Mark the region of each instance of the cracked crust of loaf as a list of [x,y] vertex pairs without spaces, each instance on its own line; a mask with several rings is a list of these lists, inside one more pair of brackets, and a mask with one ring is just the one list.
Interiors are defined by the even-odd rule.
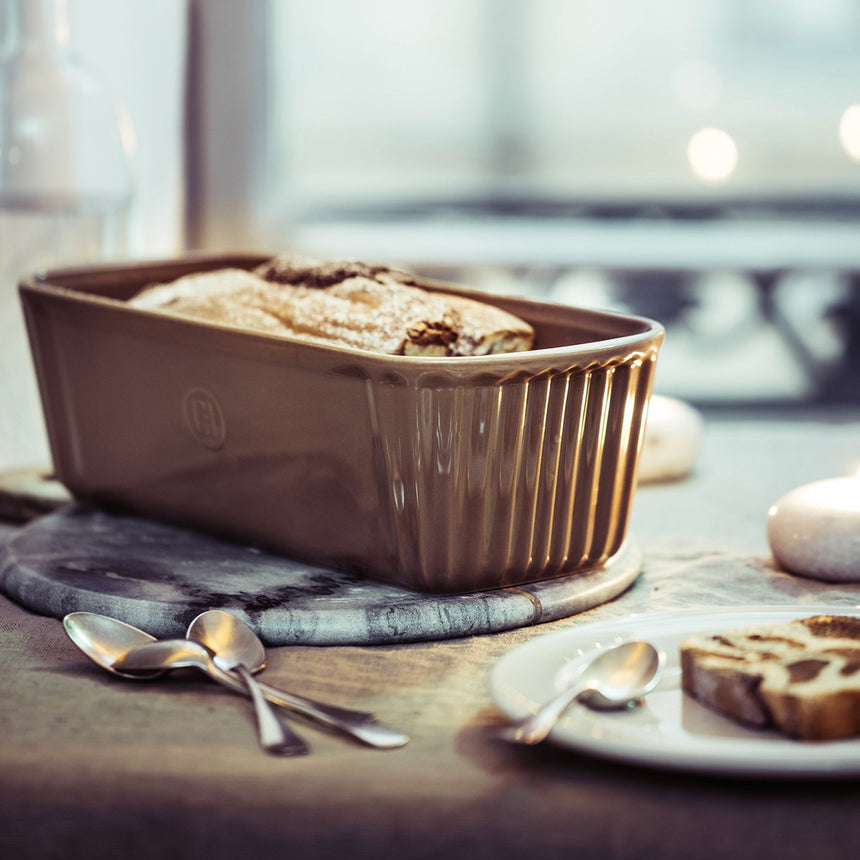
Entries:
[[680,645],[683,690],[705,705],[742,723],[757,727],[771,727],[791,737],[804,740],[832,740],[860,735],[860,617],[820,615],[780,624],[688,637]]
[[384,265],[367,263],[359,261],[322,261],[298,255],[281,255],[267,261],[256,268],[253,273],[263,279],[273,283],[292,285],[300,285],[312,288],[323,289],[356,277],[377,280],[379,275],[410,277]]
[[133,305],[319,343],[357,348],[376,352],[424,356],[480,355],[532,349],[534,332],[526,322],[491,305],[463,297],[426,291],[416,286],[412,276],[387,267],[358,262],[321,262],[299,257],[275,257],[251,272],[235,269],[225,269],[185,276],[171,283],[148,286],[129,302]]

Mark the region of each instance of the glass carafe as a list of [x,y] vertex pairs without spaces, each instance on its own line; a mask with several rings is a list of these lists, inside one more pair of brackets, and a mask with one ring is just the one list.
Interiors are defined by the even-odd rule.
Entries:
[[20,279],[40,269],[61,265],[73,265],[126,256],[132,188],[129,158],[133,139],[129,122],[101,84],[69,50],[65,0],[0,0],[7,30],[6,49],[0,67],[0,472],[29,466],[50,469],[50,457],[17,287]]

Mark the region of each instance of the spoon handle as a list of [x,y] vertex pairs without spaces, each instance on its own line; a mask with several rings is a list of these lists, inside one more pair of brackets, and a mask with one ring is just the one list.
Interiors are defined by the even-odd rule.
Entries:
[[[267,700],[353,737],[370,746],[381,749],[391,749],[401,747],[409,741],[409,737],[402,732],[378,722],[373,714],[364,712],[346,709],[322,703],[260,683],[255,682]],[[245,687],[232,673],[223,670],[212,663],[211,677],[237,692],[248,693]]]
[[502,734],[506,739],[520,744],[533,745],[543,741],[567,708],[590,687],[588,683],[577,683],[567,688],[541,707],[538,711],[503,730]]
[[398,730],[378,722],[373,714],[359,711],[346,709],[322,703],[260,683],[260,689],[269,701],[296,712],[345,733],[370,746],[382,749],[388,749],[402,747],[409,741],[409,737]]
[[300,755],[308,752],[308,747],[302,739],[283,723],[272,709],[259,688],[258,684],[246,667],[240,663],[233,668],[241,678],[253,702],[258,726],[259,741],[264,750],[272,754],[285,756]]

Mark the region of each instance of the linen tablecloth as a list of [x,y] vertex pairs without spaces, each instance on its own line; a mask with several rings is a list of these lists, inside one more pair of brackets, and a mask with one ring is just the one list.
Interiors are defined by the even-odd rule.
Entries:
[[374,712],[413,737],[403,750],[378,752],[294,722],[312,746],[311,755],[287,760],[264,756],[257,745],[249,704],[189,672],[158,683],[130,682],[109,676],[85,659],[65,636],[59,619],[39,617],[0,597],[0,856],[11,858],[265,857],[484,858],[530,857],[611,858],[854,858],[860,841],[860,780],[806,783],[787,779],[751,780],[661,771],[605,761],[553,747],[513,748],[495,736],[502,718],[490,699],[487,675],[507,650],[551,632],[636,613],[702,607],[763,604],[860,606],[860,584],[831,584],[795,577],[773,568],[765,537],[766,510],[779,496],[801,483],[854,472],[860,467],[860,415],[818,417],[709,417],[698,469],[685,481],[638,488],[630,531],[644,552],[644,571],[632,589],[607,605],[569,619],[505,633],[440,642],[370,647],[284,647],[270,650],[266,681],[307,695]]

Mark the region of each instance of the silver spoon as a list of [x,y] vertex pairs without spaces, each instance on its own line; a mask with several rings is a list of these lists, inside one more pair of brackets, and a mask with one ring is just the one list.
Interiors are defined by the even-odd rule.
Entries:
[[[71,613],[64,618],[64,626],[72,641],[99,665],[123,677],[149,680],[163,675],[169,666],[145,672],[125,672],[117,668],[116,662],[123,654],[143,646],[150,646],[158,641],[149,634],[123,622],[105,616],[89,613]],[[253,642],[245,642],[243,647],[235,647],[232,656],[241,658],[245,672],[251,683],[244,682],[254,704],[257,717],[259,739],[262,747],[269,753],[287,756],[305,753],[308,749],[304,741],[281,722],[257,689],[257,696],[253,688],[257,686],[250,673],[261,670],[265,664],[265,650],[253,634]]]
[[283,723],[265,698],[252,674],[265,667],[266,655],[262,643],[253,631],[242,621],[229,613],[218,610],[209,610],[196,617],[191,623],[186,634],[186,638],[197,642],[208,648],[213,654],[212,660],[216,666],[227,671],[233,671],[240,676],[252,700],[257,718],[259,739],[262,746],[267,752],[284,755],[293,755],[308,752],[305,742]]
[[[122,660],[131,649],[157,641],[153,637],[118,620],[87,612],[76,612],[66,616],[64,626],[72,641],[96,663],[109,671],[127,678],[150,679],[160,675],[169,667],[163,664],[163,655],[153,654],[136,657],[132,668]],[[331,706],[262,684],[258,684],[267,700],[349,735],[372,747],[387,749],[401,747],[409,741],[408,736],[375,720],[374,714]],[[237,692],[247,693],[243,684],[231,674],[217,670],[216,680]]]
[[543,706],[535,713],[504,729],[502,735],[506,740],[534,746],[544,740],[560,717],[575,700],[595,709],[602,710],[623,709],[635,704],[656,687],[663,670],[665,655],[649,643],[640,641],[622,643],[599,652],[583,666],[571,685]]

